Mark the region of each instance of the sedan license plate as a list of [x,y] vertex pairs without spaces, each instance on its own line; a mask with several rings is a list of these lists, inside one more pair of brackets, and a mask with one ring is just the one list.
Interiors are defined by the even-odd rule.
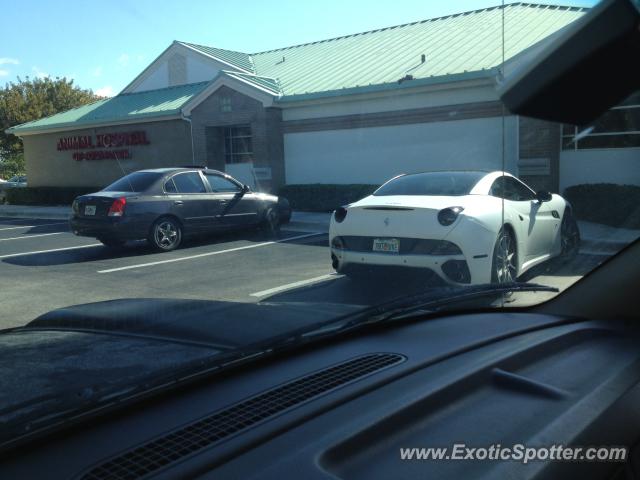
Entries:
[[373,251],[377,252],[394,253],[399,253],[399,240],[394,238],[388,239],[379,239],[377,238],[373,240]]
[[95,215],[96,213],[96,206],[94,205],[86,205],[84,209],[84,215],[91,216]]

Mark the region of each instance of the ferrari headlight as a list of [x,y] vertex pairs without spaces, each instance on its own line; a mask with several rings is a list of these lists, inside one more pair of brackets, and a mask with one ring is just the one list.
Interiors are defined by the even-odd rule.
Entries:
[[459,215],[464,209],[463,207],[459,206],[455,206],[453,207],[449,207],[442,210],[438,213],[438,220],[440,224],[444,226],[448,226],[454,223]]

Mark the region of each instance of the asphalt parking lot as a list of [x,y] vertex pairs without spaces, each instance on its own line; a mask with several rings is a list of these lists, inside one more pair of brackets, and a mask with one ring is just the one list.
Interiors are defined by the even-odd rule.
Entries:
[[[20,326],[50,310],[71,305],[120,298],[184,298],[217,300],[229,302],[302,302],[306,301],[368,305],[396,297],[404,293],[430,287],[422,281],[410,283],[379,278],[358,283],[334,274],[330,264],[326,229],[285,227],[275,238],[259,232],[247,231],[188,241],[178,250],[167,253],[155,253],[143,242],[135,243],[123,249],[110,249],[91,238],[77,237],[70,233],[66,221],[22,218],[0,218],[0,328]],[[552,262],[527,273],[523,279],[563,288],[572,283],[605,259],[606,255],[590,253],[580,255],[570,264],[558,265]],[[544,293],[521,294],[510,301],[515,305],[541,301],[549,296]]]

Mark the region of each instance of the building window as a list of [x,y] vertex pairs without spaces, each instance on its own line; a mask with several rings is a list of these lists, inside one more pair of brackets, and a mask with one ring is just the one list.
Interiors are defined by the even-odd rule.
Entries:
[[636,92],[618,106],[613,108],[604,114],[591,125],[585,128],[581,128],[571,125],[563,125],[562,132],[562,150],[571,150],[640,147],[640,92]]
[[224,128],[224,147],[225,161],[227,164],[234,163],[241,163],[253,161],[253,155],[251,131],[250,126],[247,125],[243,126],[234,126]]
[[223,96],[221,97],[220,98],[220,111],[223,112],[230,112],[232,111],[232,107],[231,98],[227,96]]

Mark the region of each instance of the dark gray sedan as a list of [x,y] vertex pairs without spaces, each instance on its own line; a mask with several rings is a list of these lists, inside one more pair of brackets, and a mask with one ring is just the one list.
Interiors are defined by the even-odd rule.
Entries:
[[199,168],[163,168],[138,171],[125,176],[98,192],[77,197],[73,202],[70,226],[73,234],[96,238],[107,246],[119,247],[129,240],[147,239],[153,248],[160,251],[169,251],[178,247],[186,235],[211,233],[240,228],[262,227],[269,232],[274,232],[279,228],[279,224],[288,222],[291,214],[288,202],[270,194],[253,192],[249,188],[228,175],[218,171]]

